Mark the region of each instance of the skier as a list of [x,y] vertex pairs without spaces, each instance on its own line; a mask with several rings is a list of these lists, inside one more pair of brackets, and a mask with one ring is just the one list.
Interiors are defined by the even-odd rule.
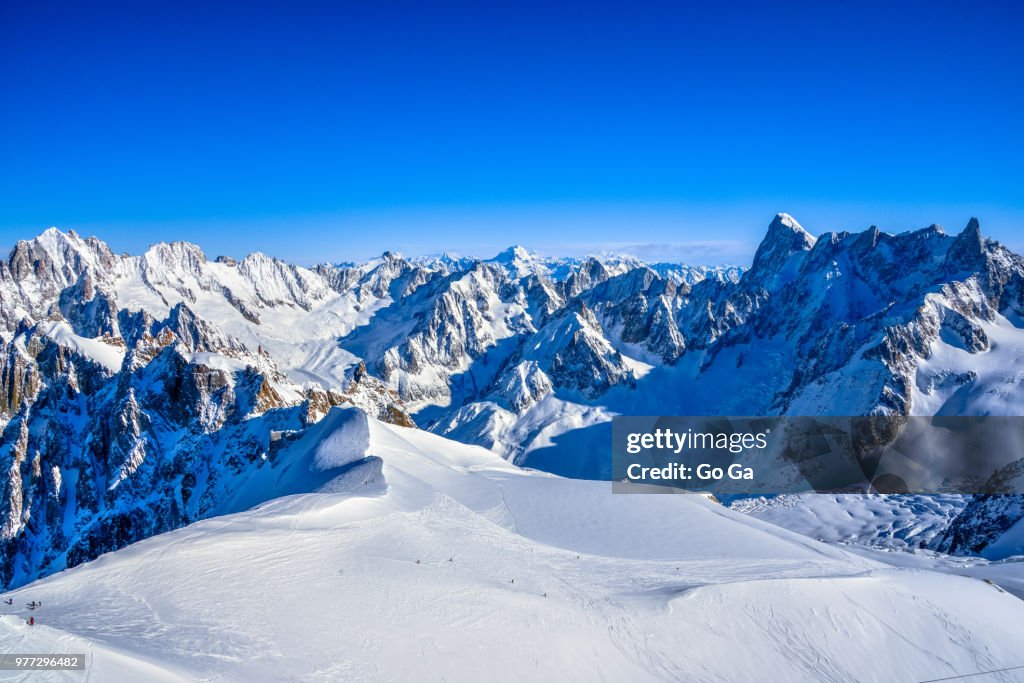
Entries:
[[30,617],[27,623],[31,626],[34,626],[34,617]]
[[8,598],[8,599],[4,601],[4,604],[8,605],[12,605],[13,603],[13,598]]

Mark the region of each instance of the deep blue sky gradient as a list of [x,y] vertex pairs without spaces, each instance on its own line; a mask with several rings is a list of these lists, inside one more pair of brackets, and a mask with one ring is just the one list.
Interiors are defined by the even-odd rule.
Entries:
[[61,3],[0,0],[0,247],[53,225],[103,237],[116,249],[136,252],[156,240],[183,239],[199,242],[211,255],[259,250],[301,262],[363,258],[389,248],[415,254],[451,250],[485,257],[512,242],[563,254],[617,248],[692,261],[747,261],[774,211],[790,211],[813,233],[878,225],[893,232],[938,222],[955,231],[977,214],[986,233],[1024,248],[1024,10],[1013,2],[847,3],[510,3]]

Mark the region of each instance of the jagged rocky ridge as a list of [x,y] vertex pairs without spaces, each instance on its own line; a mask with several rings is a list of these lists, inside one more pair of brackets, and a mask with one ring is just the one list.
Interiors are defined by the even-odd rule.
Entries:
[[[748,271],[642,263],[630,258],[545,259],[516,246],[488,261],[453,257],[408,260],[390,252],[368,263],[297,267],[260,254],[209,260],[197,246],[185,243],[157,244],[140,256],[114,254],[102,241],[52,229],[17,246],[0,266],[0,465],[3,469],[3,584],[16,585],[131,542],[219,512],[223,493],[274,458],[274,435],[300,429],[321,419],[333,405],[355,404],[382,419],[489,446],[522,464],[585,476],[601,476],[607,422],[613,412],[759,414],[862,414],[1000,410],[978,397],[993,379],[991,335],[1021,335],[1023,259],[982,235],[976,220],[955,238],[935,226],[894,236],[872,230],[812,237],[791,216],[776,216]],[[1011,391],[1013,367],[994,378]],[[952,551],[977,552],[961,542]]]

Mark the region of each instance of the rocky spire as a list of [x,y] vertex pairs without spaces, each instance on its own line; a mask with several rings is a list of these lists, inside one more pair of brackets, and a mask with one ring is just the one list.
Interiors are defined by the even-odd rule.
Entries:
[[816,241],[790,214],[778,213],[769,226],[766,234],[755,254],[751,268],[743,279],[766,287],[782,270],[794,253],[810,251]]
[[981,233],[978,219],[972,217],[962,232],[955,238],[947,254],[946,261],[947,268],[952,272],[957,272],[967,270],[977,270],[984,258],[986,241]]

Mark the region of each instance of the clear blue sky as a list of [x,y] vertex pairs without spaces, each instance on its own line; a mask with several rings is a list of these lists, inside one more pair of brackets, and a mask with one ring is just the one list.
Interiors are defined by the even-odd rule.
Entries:
[[43,0],[0,0],[0,247],[55,225],[102,237],[118,250],[137,252],[153,241],[187,238],[213,254],[260,250],[301,262],[363,258],[389,248],[417,254],[447,250],[485,256],[512,242],[566,254],[608,248],[700,261],[746,261],[775,211],[789,211],[813,232],[878,226],[893,232],[938,222],[957,232],[972,214],[980,216],[984,232],[1018,248],[1024,246],[1024,37],[1024,12],[1016,2],[701,3],[506,3],[200,3],[196,2],[54,3]]

